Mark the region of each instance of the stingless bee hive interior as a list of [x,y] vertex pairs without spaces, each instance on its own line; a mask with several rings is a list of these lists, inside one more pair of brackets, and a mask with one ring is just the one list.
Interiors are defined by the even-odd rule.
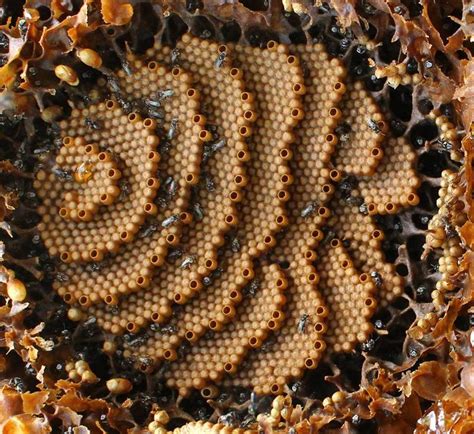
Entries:
[[[3,431],[84,427],[89,432],[208,432],[375,432],[392,427],[400,432],[430,433],[449,414],[452,430],[469,420],[472,386],[470,356],[470,177],[468,84],[471,47],[464,42],[463,7],[442,5],[456,26],[445,23],[434,33],[440,17],[426,4],[375,5],[369,2],[317,4],[310,2],[232,2],[227,5],[196,2],[102,1],[67,6],[28,0],[19,9],[7,2],[5,11],[12,16],[0,29],[2,127],[0,159],[2,210],[2,330],[5,349],[0,349],[0,365],[5,379],[0,397],[23,404],[0,421]],[[55,408],[66,407],[84,419],[64,420]],[[38,401],[38,410],[29,415],[25,392]]]

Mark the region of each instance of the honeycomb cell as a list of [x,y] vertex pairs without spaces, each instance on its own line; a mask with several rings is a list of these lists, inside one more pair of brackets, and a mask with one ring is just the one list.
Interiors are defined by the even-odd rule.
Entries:
[[[180,52],[180,63],[193,76],[193,85],[200,90],[201,103],[206,109],[206,128],[212,132],[212,139],[204,144],[200,182],[193,187],[190,210],[194,220],[183,229],[180,245],[169,254],[167,259],[155,273],[146,299],[140,294],[132,294],[121,304],[119,313],[102,325],[108,330],[119,330],[124,323],[131,330],[136,331],[150,321],[161,324],[168,320],[174,303],[183,304],[203,287],[202,278],[213,273],[217,263],[217,251],[224,243],[224,237],[238,222],[237,204],[242,200],[242,189],[247,183],[244,165],[250,157],[246,142],[247,133],[251,130],[255,117],[252,101],[240,98],[245,89],[241,72],[231,67],[231,57],[227,47],[185,35],[178,45]],[[150,58],[166,62],[171,50],[168,46],[157,45],[147,53]],[[216,69],[215,62],[224,53],[227,62]]]
[[373,98],[364,88],[361,82],[350,82],[347,86],[347,90],[341,102],[340,111],[340,123],[336,130],[339,142],[334,158],[336,169],[343,173],[360,176],[368,176],[373,175],[383,155],[383,143],[388,129],[382,113]]
[[329,206],[333,213],[327,223],[328,228],[334,232],[334,236],[342,241],[356,268],[369,276],[376,286],[377,290],[377,299],[381,306],[385,306],[404,293],[404,279],[396,273],[394,265],[387,262],[383,252],[382,245],[384,238],[384,233],[375,223],[373,217],[361,211],[360,207],[343,198],[340,194],[336,194]]
[[271,336],[260,350],[251,351],[238,372],[234,375],[223,379],[222,384],[228,386],[239,386],[251,388],[258,394],[281,394],[285,384],[293,379],[300,378],[306,369],[315,369],[326,348],[326,344],[323,338],[327,328],[326,321],[328,310],[319,292],[315,287],[320,278],[312,265],[312,260],[301,254],[296,267],[289,268],[286,272],[289,284],[286,293],[287,301],[286,305],[285,320],[281,328]]
[[329,242],[320,244],[318,251],[318,271],[320,275],[319,288],[326,303],[330,308],[327,323],[328,328],[325,338],[330,349],[336,352],[347,352],[353,350],[356,344],[366,341],[373,329],[370,320],[377,306],[376,298],[376,286],[368,274],[359,272],[339,239],[335,238]]
[[[306,90],[303,100],[305,107],[309,108],[296,130],[297,144],[293,150],[293,158],[290,162],[293,180],[290,189],[288,226],[279,237],[278,242],[272,253],[272,257],[282,263],[287,261],[291,278],[288,293],[290,298],[289,305],[290,318],[285,323],[281,331],[277,332],[276,341],[269,345],[268,356],[261,352],[251,354],[248,364],[256,369],[249,369],[249,377],[245,381],[261,393],[279,393],[287,380],[301,376],[305,367],[315,369],[325,346],[322,337],[326,329],[324,317],[327,311],[323,303],[318,304],[319,295],[317,291],[318,275],[311,264],[316,258],[315,248],[322,238],[321,227],[329,216],[329,210],[323,206],[333,195],[335,189],[330,180],[339,180],[340,174],[337,170],[330,170],[328,163],[338,143],[333,131],[340,117],[340,112],[337,106],[345,90],[343,80],[346,72],[338,60],[330,60],[321,45],[294,48],[304,60],[307,72],[304,83]],[[271,368],[270,356],[282,360],[281,366]],[[306,327],[316,328],[306,336]],[[286,359],[281,359],[282,354],[292,354]],[[311,308],[312,297],[316,304]],[[264,370],[264,374],[256,374]]]
[[439,193],[439,197],[436,204],[438,208],[438,211],[429,222],[423,257],[433,250],[439,252],[438,269],[440,274],[440,278],[436,283],[436,289],[431,293],[434,305],[438,309],[444,308],[446,302],[446,296],[457,288],[457,277],[459,274],[461,259],[464,253],[459,235],[454,228],[463,226],[467,219],[465,204],[462,198],[466,193],[465,188],[460,186],[458,175],[453,170],[446,170],[442,172]]
[[[97,261],[107,253],[118,251],[120,245],[131,241],[145,219],[146,215],[144,204],[154,200],[158,186],[147,184],[153,181],[159,157],[156,153],[158,138],[154,135],[151,120],[142,121],[138,115],[132,114],[127,117],[112,100],[86,109],[74,109],[70,120],[61,123],[64,135],[63,148],[56,158],[55,164],[49,169],[42,169],[37,173],[35,185],[43,201],[39,211],[43,221],[39,227],[50,255],[59,257],[63,263]],[[101,137],[102,132],[80,125],[79,119],[89,119],[93,116],[99,118],[103,124],[100,128],[111,128],[122,133],[114,138],[107,134]],[[111,178],[129,179],[129,194],[127,203],[115,199],[121,192],[120,184]],[[78,209],[81,201],[88,209]],[[72,216],[69,207],[73,207],[77,207]],[[107,177],[112,181],[108,184],[102,180]]]
[[97,146],[86,144],[84,139],[80,138],[73,139],[68,137],[64,142],[64,146],[60,150],[56,159],[56,163],[60,169],[71,173],[74,181],[74,189],[63,193],[63,204],[59,211],[60,216],[66,220],[72,220],[78,222],[91,220],[101,205],[109,205],[113,203],[121,191],[117,184],[121,177],[121,173],[112,154],[106,151],[100,152]]
[[[276,241],[274,234],[286,226],[288,221],[285,205],[289,198],[288,188],[290,179],[287,161],[292,157],[290,146],[295,140],[293,130],[303,116],[301,96],[304,92],[302,72],[297,57],[288,54],[288,47],[271,42],[266,50],[235,45],[230,47],[233,57],[233,65],[241,70],[248,90],[242,94],[243,101],[252,100],[256,111],[259,115],[255,121],[248,142],[252,157],[247,164],[248,182],[242,192],[241,212],[238,224],[232,237],[235,242],[230,242],[225,248],[219,261],[222,272],[207,288],[183,306],[182,311],[171,320],[170,325],[176,332],[171,336],[155,333],[149,343],[143,346],[144,357],[171,351],[184,339],[194,342],[208,330],[230,321],[235,315],[235,304],[239,302],[241,290],[255,275],[253,260],[273,247]],[[258,75],[253,69],[258,65]]]
[[254,430],[247,430],[239,428],[235,428],[224,424],[213,424],[209,422],[198,421],[196,422],[190,422],[183,426],[172,431],[173,434],[254,434]]
[[[359,82],[348,82],[342,61],[330,58],[321,44],[286,46],[270,41],[265,49],[233,44],[224,45],[185,34],[174,48],[157,44],[142,57],[127,56],[133,74],[119,71],[113,89],[114,100],[74,108],[69,118],[59,123],[64,141],[53,162],[37,172],[34,185],[41,199],[39,231],[50,254],[60,258],[54,288],[68,303],[82,306],[71,310],[70,319],[93,315],[105,331],[113,334],[134,333],[148,326],[142,337],[123,339],[124,355],[146,372],[161,366],[166,384],[185,396],[196,388],[205,398],[214,399],[220,386],[245,386],[260,394],[282,394],[287,382],[301,378],[307,369],[315,369],[326,352],[350,352],[372,332],[371,318],[378,304],[385,307],[403,293],[404,281],[382,254],[383,231],[375,225],[377,214],[391,214],[418,203],[417,189],[421,181],[415,172],[416,154],[402,138],[393,138],[377,103]],[[430,222],[425,250],[442,249],[438,267],[442,277],[432,295],[438,309],[454,287],[462,251],[457,233],[451,228],[464,224],[462,191],[453,180],[454,173],[442,173],[438,215]],[[447,141],[456,139],[450,120],[431,114]],[[202,432],[239,432],[225,426],[197,423],[186,427]],[[437,316],[430,315],[416,326],[426,331]],[[104,345],[109,356],[117,345]]]
[[389,136],[384,145],[384,154],[376,172],[373,176],[364,176],[359,178],[358,188],[355,190],[354,195],[362,197],[367,208],[369,214],[394,214],[404,207],[415,206],[419,203],[419,198],[416,192],[421,183],[415,169],[416,154],[411,147],[403,137],[396,138]]
[[207,387],[212,382],[219,382],[224,374],[236,372],[247,352],[262,347],[269,333],[280,328],[285,318],[284,309],[286,298],[284,294],[288,284],[285,275],[276,264],[260,266],[255,279],[243,292],[243,300],[236,308],[236,319],[202,338],[197,345],[191,346],[186,354],[170,367],[170,370],[165,373],[166,382],[169,387],[178,388],[181,395],[186,395],[194,388],[200,390],[204,397],[212,397],[213,387]]
[[[168,72],[164,67],[152,63],[145,69],[137,62],[135,79],[145,84],[150,80],[154,82],[146,91],[166,92],[167,96],[159,103],[164,113],[160,123],[149,118],[142,121],[137,113],[124,116],[114,101],[74,111],[69,119],[61,124],[65,134],[76,133],[84,134],[86,139],[111,152],[123,165],[119,196],[111,205],[119,208],[118,214],[123,221],[123,229],[113,221],[107,213],[96,213],[97,228],[91,228],[90,237],[113,254],[105,260],[91,265],[75,261],[77,255],[70,254],[72,262],[61,266],[58,271],[67,278],[55,283],[55,287],[60,295],[69,303],[77,301],[85,307],[103,300],[108,305],[116,305],[121,295],[136,291],[149,285],[155,268],[163,263],[169,247],[177,244],[181,233],[182,223],[187,223],[191,216],[187,211],[192,186],[198,181],[202,151],[203,137],[207,132],[204,128],[205,118],[198,113],[199,97],[190,84],[190,76],[178,68]],[[121,77],[123,87],[130,92],[129,96],[132,100],[139,95],[133,87],[134,79]],[[134,125],[136,140],[132,142],[121,123]],[[107,306],[93,309],[101,323],[102,317],[108,315]],[[162,138],[159,155],[157,147],[158,138],[148,131],[161,131]],[[73,232],[81,246],[81,232],[79,227]],[[148,149],[143,143],[153,139],[153,148]],[[104,254],[99,247],[95,256],[100,259]],[[156,168],[161,155],[167,157],[162,159],[158,173]],[[85,127],[80,124],[84,118],[89,120]],[[103,227],[116,230],[111,235]],[[143,192],[133,186],[139,182]],[[127,146],[135,146],[131,151],[127,151]],[[82,247],[84,253],[92,249]],[[91,128],[91,121],[95,127]]]

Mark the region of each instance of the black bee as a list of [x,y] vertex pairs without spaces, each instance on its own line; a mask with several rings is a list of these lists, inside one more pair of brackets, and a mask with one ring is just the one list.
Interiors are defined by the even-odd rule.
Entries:
[[202,163],[205,164],[214,153],[223,148],[226,144],[226,139],[224,138],[219,140],[215,142],[209,144],[205,144],[203,154]]
[[168,177],[167,177],[164,183],[164,186],[166,194],[169,199],[173,198],[176,193],[178,189],[178,185],[176,181],[170,176]]
[[159,151],[162,156],[167,153],[168,153],[171,148],[171,144],[169,141],[163,140],[159,145]]
[[68,170],[61,169],[60,167],[56,166],[55,165],[52,169],[53,174],[58,178],[64,180],[72,180],[72,172]]
[[113,93],[118,103],[125,113],[129,114],[130,113],[135,110],[135,105],[131,102],[127,100],[118,93],[117,92]]
[[356,196],[348,195],[345,200],[349,204],[357,206],[359,208],[359,212],[363,213],[360,208],[364,203],[363,200],[363,198],[359,196]]
[[370,274],[370,275],[373,279],[377,288],[381,288],[383,285],[383,279],[381,275],[377,272],[376,271],[372,271]]
[[56,275],[56,280],[58,280],[60,282],[67,282],[69,281],[69,277],[66,274],[59,272]]
[[161,224],[163,228],[167,228],[179,220],[179,215],[175,214],[165,219]]
[[156,93],[153,97],[154,98],[149,98],[145,100],[145,105],[152,108],[160,108],[162,105],[162,101],[171,97],[174,95],[174,91],[171,89],[164,89],[166,90],[161,90]]
[[409,346],[408,349],[408,354],[410,358],[415,358],[419,356],[419,352],[418,348],[417,348],[413,346]]
[[26,35],[28,29],[28,25],[26,20],[24,19],[20,19],[18,22],[18,29],[20,30],[20,34],[23,39]]
[[164,89],[166,90],[161,90],[157,92],[157,96],[159,101],[162,101],[166,99],[171,98],[174,94],[174,90],[172,89]]
[[405,13],[404,8],[403,8],[400,6],[395,6],[393,10],[394,12],[395,13],[399,15],[404,15]]
[[165,334],[172,334],[176,333],[177,330],[175,326],[171,325],[168,325],[160,327],[160,331]]
[[107,78],[107,83],[111,91],[115,94],[120,94],[121,90],[119,83],[116,77],[112,75],[108,75]]
[[92,130],[100,130],[101,128],[101,126],[99,122],[97,121],[95,121],[90,118],[86,117],[85,119],[85,123],[88,128]]
[[226,53],[225,51],[220,53],[219,54],[214,63],[214,66],[216,70],[221,68],[224,64],[226,59]]
[[438,143],[440,144],[441,150],[448,152],[450,152],[453,148],[453,147],[452,143],[446,140],[442,139],[438,139]]
[[232,240],[230,245],[231,247],[232,252],[236,253],[240,251],[241,246],[239,241],[237,237],[234,237]]
[[34,150],[33,149],[33,154],[36,155],[46,154],[47,153],[51,151],[52,150],[48,147],[41,147],[43,148],[38,148]]
[[370,118],[367,122],[368,127],[375,133],[377,134],[381,134],[382,132],[382,131],[379,126],[379,125],[375,120],[371,119]]
[[215,279],[222,275],[222,274],[224,270],[221,268],[216,268],[212,273],[211,275],[213,279]]
[[155,232],[158,230],[158,225],[154,224],[150,224],[147,226],[143,227],[143,229],[139,232],[138,237],[142,239],[150,236]]
[[355,177],[351,176],[345,176],[341,181],[338,187],[341,193],[344,198],[348,198],[351,194],[351,193],[357,185],[357,181]]
[[119,307],[115,305],[106,305],[106,310],[113,315],[118,315],[119,313]]
[[366,203],[362,203],[359,207],[359,212],[364,215],[368,215],[368,205]]
[[457,236],[457,233],[455,229],[449,221],[448,217],[447,216],[443,216],[441,219],[441,224],[442,222],[443,226],[446,236],[448,239],[453,238]]
[[175,66],[179,65],[179,61],[181,53],[179,49],[178,48],[174,48],[171,52],[170,56],[170,60],[171,66]]
[[204,213],[202,208],[199,202],[195,202],[192,207],[193,214],[197,221],[202,221],[204,217]]
[[92,263],[88,263],[85,268],[89,272],[95,272],[100,270],[101,269],[101,265],[99,263],[95,262],[90,262]]
[[336,235],[334,231],[328,230],[323,240],[322,241],[323,244],[325,244],[329,242],[333,239],[334,239]]
[[308,314],[304,314],[299,318],[297,329],[298,327],[298,332],[301,334],[305,333],[307,324],[309,317],[309,315]]
[[344,122],[342,122],[337,128],[336,126],[335,132],[338,136],[341,142],[345,142],[349,140],[350,138],[351,130],[352,132],[351,127],[348,123]]
[[216,268],[209,276],[205,276],[203,279],[203,282],[204,286],[210,286],[214,280],[220,276],[223,272],[223,269],[221,268]]
[[368,352],[372,351],[375,347],[376,342],[375,341],[373,338],[369,338],[367,341],[362,343],[361,348],[363,352]]
[[260,281],[257,279],[255,279],[249,283],[243,290],[244,294],[252,297],[255,296],[256,293],[260,286]]
[[166,117],[163,109],[161,106],[161,101],[158,96],[155,98],[148,98],[141,102],[137,102],[137,111],[145,111],[150,117],[162,120]]
[[228,426],[232,426],[233,427],[237,425],[239,421],[237,413],[238,412],[232,411],[228,413],[219,417],[218,422]]
[[196,262],[196,256],[194,255],[190,255],[192,256],[188,256],[181,262],[180,267],[182,269],[187,269],[193,264]]
[[252,392],[250,396],[250,403],[248,411],[252,416],[255,416],[257,413],[257,396],[255,392]]
[[205,184],[207,191],[211,192],[215,191],[215,184],[212,178],[209,174],[203,174],[203,176]]
[[14,388],[19,392],[23,393],[26,392],[27,388],[26,384],[24,382],[20,377],[14,377],[9,380],[9,385]]
[[153,366],[153,361],[151,358],[147,357],[141,357],[137,360],[139,360],[140,365],[144,370]]
[[306,218],[313,214],[316,210],[317,209],[317,205],[316,202],[309,202],[303,209],[300,214],[301,217]]
[[384,325],[383,321],[379,319],[374,322],[374,324],[375,328],[379,330],[383,329]]
[[118,199],[121,200],[128,196],[131,192],[131,186],[129,182],[124,179],[121,179],[119,182],[120,193]]
[[146,106],[153,108],[156,108],[161,107],[161,103],[159,99],[146,98],[144,102]]
[[300,390],[302,386],[302,382],[301,381],[297,381],[293,383],[290,388],[293,393],[297,393]]
[[171,249],[168,254],[167,257],[167,258],[169,261],[173,261],[181,257],[183,254],[184,253],[182,249],[181,248],[177,248],[175,249]]
[[174,118],[171,121],[170,127],[167,134],[167,140],[171,141],[176,135],[178,127],[178,119]]
[[301,61],[300,64],[303,74],[304,79],[305,78],[309,78],[310,76],[310,68],[307,62],[303,61]]
[[273,344],[274,346],[275,340],[273,336],[269,338],[268,338],[260,348],[260,351],[264,353],[268,352],[272,348]]

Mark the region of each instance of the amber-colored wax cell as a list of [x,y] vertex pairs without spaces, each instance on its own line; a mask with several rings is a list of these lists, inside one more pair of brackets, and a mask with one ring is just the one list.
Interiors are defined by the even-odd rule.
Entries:
[[[350,351],[368,338],[373,329],[371,318],[377,306],[386,306],[402,294],[404,282],[382,253],[383,232],[373,221],[376,214],[391,214],[418,203],[417,189],[420,183],[415,171],[416,155],[404,139],[392,137],[382,109],[360,82],[347,82],[345,69],[340,60],[330,58],[322,45],[287,46],[270,41],[265,49],[207,41],[185,34],[174,48],[157,44],[142,57],[130,58],[133,73],[118,72],[119,91],[105,102],[74,108],[69,118],[59,123],[64,140],[52,167],[45,167],[36,174],[35,187],[42,200],[40,233],[50,254],[60,259],[54,288],[68,303],[81,305],[70,314],[76,321],[93,314],[105,331],[113,334],[134,333],[148,326],[146,342],[135,346],[125,342],[125,356],[134,358],[138,367],[148,371],[165,360],[171,363],[164,374],[167,384],[186,396],[195,388],[205,397],[213,398],[224,385],[246,386],[261,394],[281,394],[287,382],[300,378],[307,369],[316,369],[325,352]],[[439,268],[444,277],[435,296],[439,306],[457,268],[458,251],[443,231],[442,223],[448,216],[444,210],[431,224],[426,248],[444,249]],[[441,187],[446,209],[458,199],[446,182]],[[103,349],[110,353],[115,345]]]

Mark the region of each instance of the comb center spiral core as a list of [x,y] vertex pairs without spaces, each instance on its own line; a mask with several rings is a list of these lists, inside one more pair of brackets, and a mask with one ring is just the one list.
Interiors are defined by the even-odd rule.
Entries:
[[73,185],[69,185],[69,180],[63,180],[63,187],[66,191],[63,196],[63,201],[60,205],[59,214],[63,219],[78,222],[84,222],[91,221],[101,206],[111,205],[121,193],[119,182],[122,176],[114,157],[109,151],[101,151],[97,145],[87,144],[84,139],[80,138],[73,139],[68,137],[56,158],[56,163],[58,167],[66,172],[72,172]]

